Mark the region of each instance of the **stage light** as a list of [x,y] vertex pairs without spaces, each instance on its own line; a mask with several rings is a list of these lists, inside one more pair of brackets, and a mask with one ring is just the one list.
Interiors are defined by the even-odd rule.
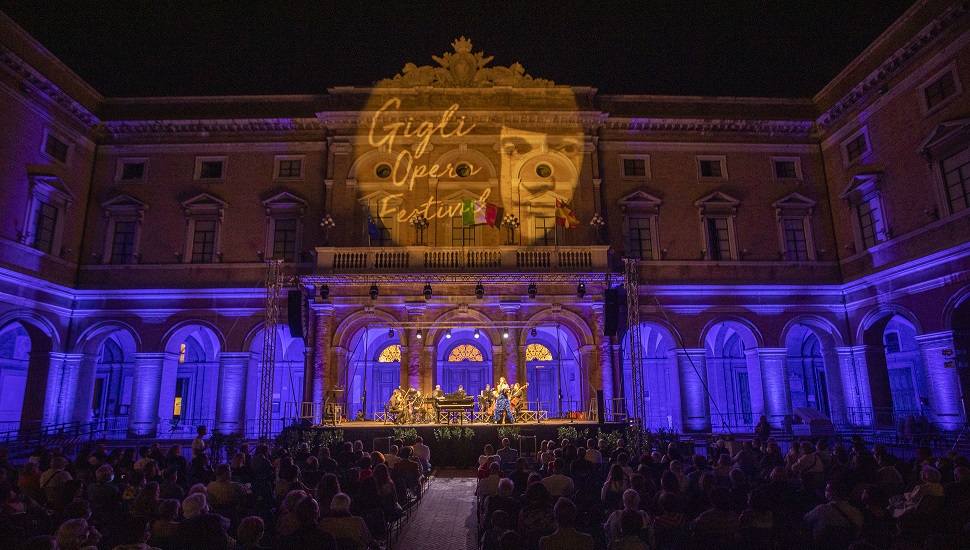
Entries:
[[423,338],[423,334],[422,329],[418,329],[416,334],[416,338],[419,340],[421,340]]
[[480,333],[479,329],[475,329],[474,332],[474,338],[480,338]]
[[537,287],[535,283],[530,283],[529,287],[528,288],[528,294],[531,299],[535,299],[537,295]]
[[395,334],[395,332],[393,328],[388,330],[388,338],[394,338]]
[[426,283],[423,290],[423,294],[426,300],[430,299],[432,295],[432,288],[430,284],[431,283]]
[[534,326],[531,330],[531,336],[533,337],[537,337],[537,330]]
[[502,332],[503,339],[507,339],[509,338],[509,334],[508,329],[503,329],[503,334]]
[[445,333],[445,337],[449,339],[453,337],[452,336],[451,329],[447,329]]
[[583,298],[585,296],[586,292],[586,288],[584,282],[580,282],[577,286],[577,287],[576,291],[579,298]]
[[476,287],[475,290],[475,294],[477,299],[483,299],[484,295],[484,288],[481,282],[479,282]]
[[372,300],[376,300],[379,294],[379,289],[375,282],[370,288],[370,289],[369,293]]
[[325,300],[329,298],[329,296],[330,290],[328,285],[325,284],[320,287],[320,295],[321,299]]

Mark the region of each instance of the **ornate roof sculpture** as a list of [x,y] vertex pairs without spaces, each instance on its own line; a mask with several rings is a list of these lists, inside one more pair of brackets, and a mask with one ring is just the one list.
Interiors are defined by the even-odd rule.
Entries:
[[464,36],[452,42],[455,53],[445,52],[442,57],[431,56],[440,66],[436,67],[428,65],[418,67],[413,63],[407,63],[400,73],[392,78],[379,81],[376,87],[391,88],[404,88],[418,86],[453,87],[483,88],[497,86],[526,87],[530,88],[551,87],[555,85],[552,81],[536,78],[526,74],[524,68],[518,63],[514,63],[509,67],[486,67],[492,60],[494,56],[485,57],[483,52],[471,53],[473,43]]

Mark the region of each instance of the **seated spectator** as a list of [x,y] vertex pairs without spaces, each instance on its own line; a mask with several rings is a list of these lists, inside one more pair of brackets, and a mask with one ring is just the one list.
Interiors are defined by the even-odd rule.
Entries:
[[893,541],[893,535],[897,529],[896,522],[889,512],[888,507],[888,499],[879,487],[875,486],[864,489],[861,496],[863,521],[859,535],[859,539],[871,544],[878,548],[890,548]]
[[523,547],[529,549],[538,548],[540,538],[553,533],[555,529],[555,523],[554,512],[547,489],[541,482],[530,484],[526,490],[524,498],[524,504],[520,511],[518,521],[518,532],[522,539]]
[[429,474],[431,471],[431,451],[429,446],[425,445],[422,437],[419,436],[415,438],[415,442],[412,448],[413,458],[417,460],[422,467],[423,474]]
[[342,493],[337,493],[330,505],[331,515],[320,520],[320,528],[325,532],[333,536],[334,540],[345,541],[351,541],[357,549],[370,548],[379,548],[378,542],[374,540],[363,518],[351,515],[350,510],[351,502],[350,497]]
[[295,511],[296,504],[303,500],[307,495],[303,490],[293,490],[283,500],[279,507],[276,528],[276,534],[280,537],[287,536],[297,531],[301,527],[300,519],[296,516]]
[[813,539],[819,547],[845,547],[855,539],[863,523],[863,514],[848,502],[847,490],[843,484],[830,481],[825,485],[825,496],[829,502],[817,506],[805,515],[803,519],[811,530]]
[[525,458],[521,457],[516,460],[516,469],[509,476],[514,485],[514,493],[517,495],[523,495],[527,486],[530,473],[527,468],[528,464]]
[[216,479],[207,485],[207,499],[211,507],[221,514],[230,516],[245,504],[246,495],[248,491],[244,485],[231,480],[232,474],[231,466],[227,464],[221,464],[215,469]]
[[479,468],[484,467],[488,461],[488,459],[495,456],[497,461],[501,461],[501,457],[495,454],[493,446],[490,444],[486,444],[484,448],[483,454],[479,456],[478,461]]
[[337,463],[331,456],[331,452],[329,448],[325,446],[321,446],[318,455],[319,468],[326,473],[331,473],[336,471],[338,467]]
[[513,496],[514,486],[512,481],[507,478],[502,478],[498,484],[498,494],[490,496],[486,499],[483,525],[486,529],[492,527],[491,518],[496,511],[504,511],[507,515],[509,519],[508,529],[517,529],[517,521],[521,505]]
[[389,469],[393,469],[396,464],[401,460],[398,455],[399,449],[398,445],[391,445],[388,452],[385,456],[385,460],[387,465]]
[[502,447],[495,453],[500,457],[502,466],[505,467],[514,464],[517,460],[519,456],[519,452],[515,449],[511,447],[511,442],[509,438],[503,438],[502,443]]
[[541,481],[546,487],[550,494],[551,498],[558,500],[559,497],[571,498],[575,490],[574,481],[563,473],[565,466],[563,458],[558,458],[553,461],[552,474]]
[[890,508],[892,509],[894,517],[899,518],[909,513],[913,513],[924,499],[942,499],[945,495],[944,486],[940,483],[941,475],[938,469],[931,466],[923,466],[920,473],[921,483],[915,486],[913,490],[909,492],[895,497],[890,500]]
[[632,511],[640,518],[640,524],[635,533],[639,535],[642,531],[646,533],[648,542],[653,540],[652,531],[652,522],[650,517],[647,513],[640,510],[640,495],[634,489],[629,489],[623,493],[622,499],[623,509],[614,511],[609,517],[604,527],[607,541],[611,543],[623,537],[622,526],[622,519],[624,513]]
[[174,499],[180,502],[186,497],[185,492],[180,483],[180,471],[178,467],[173,466],[168,468],[162,472],[162,480],[159,485],[159,497],[165,499]]
[[129,510],[129,515],[136,517],[145,517],[150,519],[154,518],[157,512],[157,508],[160,501],[159,496],[159,484],[153,481],[146,484],[134,499]]
[[160,502],[157,509],[157,518],[151,526],[152,535],[149,541],[150,545],[165,550],[176,548],[178,542],[177,537],[180,524],[177,520],[179,512],[179,501],[172,499],[165,499]]
[[621,513],[620,520],[620,535],[610,543],[609,550],[648,550],[649,546],[641,537],[642,525],[642,519],[637,510],[625,510]]
[[488,475],[484,478],[479,480],[476,491],[476,497],[484,498],[498,493],[499,482],[502,478],[502,474],[500,466],[498,462],[493,462],[491,457],[489,457],[489,463]]
[[336,542],[334,536],[322,530],[318,524],[320,518],[318,503],[312,498],[307,496],[300,500],[294,507],[294,513],[299,522],[299,528],[292,533],[278,538],[277,547],[281,548],[296,549],[329,550],[336,550]]
[[146,543],[151,539],[150,519],[140,516],[134,516],[125,521],[117,537],[120,543],[112,550],[154,550],[154,548]]
[[512,532],[509,514],[503,510],[496,510],[487,518],[491,527],[487,527],[481,537],[480,546],[480,550],[499,550],[501,546],[500,542],[503,535],[507,532]]
[[[230,464],[231,476],[232,481],[242,484],[251,483],[252,479],[252,471],[250,465],[249,467],[248,455],[238,451],[233,457]],[[218,468],[216,474],[218,480]]]
[[53,458],[50,464],[50,468],[42,473],[39,479],[39,486],[48,500],[53,499],[58,489],[73,478],[70,473],[65,470],[69,463],[66,458],[58,456]]
[[692,528],[696,545],[706,547],[722,545],[731,546],[739,539],[739,519],[738,514],[731,510],[731,503],[729,491],[724,488],[713,488],[710,494],[710,499],[712,508],[700,514],[692,523]]
[[539,550],[554,550],[558,549],[581,550],[593,550],[593,537],[585,533],[581,533],[575,529],[577,514],[576,506],[566,498],[560,498],[554,508],[554,513],[556,530],[553,534],[540,538]]
[[[403,490],[412,490],[418,495],[422,476],[420,464],[412,458],[412,451],[411,447],[404,447],[400,452],[401,461],[395,466],[392,472],[392,479],[394,479],[400,497]],[[402,485],[398,487],[398,480],[401,480]],[[403,502],[405,499],[399,499]]]
[[17,480],[17,490],[22,494],[36,501],[42,501],[43,499],[40,484],[41,475],[38,464],[29,462],[20,470]]
[[382,510],[388,520],[398,517],[402,511],[398,499],[396,488],[390,477],[390,473],[386,464],[378,464],[374,469],[374,477]]
[[178,535],[180,542],[180,548],[187,550],[223,550],[229,548],[231,539],[226,531],[226,527],[221,516],[209,512],[207,500],[204,494],[198,493],[189,496],[182,502],[182,508],[185,519],[179,526]]
[[329,505],[335,495],[341,493],[341,489],[338,477],[332,473],[328,473],[323,477],[318,485],[315,493],[318,503],[327,503],[321,507],[321,516],[324,517],[330,514]]
[[87,521],[82,519],[69,519],[60,525],[57,530],[55,536],[59,550],[95,550],[100,541],[100,537],[95,530],[93,534]]
[[269,547],[263,546],[259,544],[263,537],[265,532],[265,524],[262,518],[258,516],[248,516],[241,520],[237,530],[237,550],[268,550]]
[[610,511],[615,510],[620,508],[622,504],[622,495],[630,486],[629,480],[622,468],[619,464],[614,464],[610,469],[609,474],[601,490],[601,500],[606,510]]
[[594,465],[600,465],[603,461],[603,456],[599,448],[605,448],[606,444],[606,440],[600,439],[597,448],[597,443],[592,439],[588,439],[586,448],[585,459]]

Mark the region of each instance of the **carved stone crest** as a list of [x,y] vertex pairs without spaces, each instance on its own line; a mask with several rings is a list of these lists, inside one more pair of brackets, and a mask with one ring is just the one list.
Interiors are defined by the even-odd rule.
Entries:
[[439,66],[424,65],[419,67],[413,63],[407,63],[400,73],[392,78],[379,81],[376,87],[387,88],[403,88],[419,86],[480,88],[498,86],[525,87],[553,87],[554,82],[544,79],[535,78],[525,73],[524,68],[517,62],[508,67],[486,67],[492,61],[493,56],[485,57],[482,52],[472,53],[472,42],[463,36],[451,44],[455,52],[446,52],[441,57],[432,56]]

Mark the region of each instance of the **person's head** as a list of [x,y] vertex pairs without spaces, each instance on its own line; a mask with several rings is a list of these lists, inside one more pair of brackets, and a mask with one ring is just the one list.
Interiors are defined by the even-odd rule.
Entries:
[[862,490],[861,499],[862,503],[867,506],[876,507],[885,509],[888,505],[888,499],[884,491],[879,486],[872,486]]
[[114,474],[113,467],[109,464],[105,464],[97,468],[95,475],[95,479],[97,483],[106,484],[113,480]]
[[618,464],[613,464],[610,468],[608,477],[610,481],[615,482],[622,480],[625,474],[622,467]]
[[382,464],[386,462],[385,456],[381,452],[377,451],[373,451],[370,456],[370,458],[372,465]]
[[492,462],[489,466],[489,470],[488,471],[490,476],[493,475],[500,475],[501,473],[501,468],[500,464],[496,462]]
[[771,481],[777,483],[784,483],[787,479],[787,471],[782,466],[777,466],[771,470],[769,476]]
[[215,469],[215,474],[217,479],[221,482],[228,482],[231,478],[231,468],[229,464],[222,463],[218,465]]
[[349,514],[351,500],[349,496],[343,493],[338,493],[332,498],[330,506],[331,512],[338,514]]
[[566,498],[560,497],[554,507],[554,515],[556,524],[560,529],[565,528],[572,528],[575,523],[577,515],[576,505]]
[[516,460],[516,467],[517,471],[525,471],[527,468],[527,464],[528,464],[525,458],[521,457]]
[[419,436],[415,438],[415,445],[422,444],[423,444],[423,438]]
[[58,546],[69,549],[80,548],[87,539],[89,535],[89,525],[87,520],[76,518],[67,520],[60,525],[57,530],[55,536]]
[[825,496],[828,501],[845,500],[848,495],[848,489],[843,483],[835,481],[829,481],[825,486]]
[[365,455],[358,461],[358,465],[361,471],[370,470],[372,466],[372,461],[371,456]]
[[528,503],[548,503],[550,496],[549,492],[545,485],[540,482],[538,483],[533,483],[528,486],[525,492],[525,501]]
[[208,513],[208,506],[206,496],[200,493],[195,493],[187,497],[182,503],[183,514],[186,519],[190,519]]
[[208,431],[206,426],[204,425],[199,425],[197,428],[197,434],[200,438],[201,437],[206,435]]
[[509,530],[502,534],[499,540],[499,544],[500,550],[518,550],[523,546],[521,537],[515,530]]
[[374,466],[373,471],[373,476],[376,482],[383,485],[390,481],[390,473],[386,463],[379,463]]
[[353,445],[353,450],[356,452],[362,452],[363,450],[363,444],[361,440],[356,440]]
[[806,441],[801,443],[801,447],[800,449],[802,455],[808,455],[814,453],[815,449],[813,445],[809,442]]
[[160,501],[156,512],[158,519],[173,521],[177,518],[179,510],[179,501],[175,499],[165,499]]
[[498,494],[503,497],[509,497],[512,495],[514,488],[514,483],[508,478],[501,478],[498,483]]
[[195,494],[199,494],[206,495],[207,493],[207,486],[201,483],[197,483],[190,487],[189,491],[189,495]]
[[707,459],[703,455],[695,454],[692,459],[692,462],[695,469],[699,470],[703,470],[707,468]]
[[486,456],[490,456],[494,454],[494,449],[492,445],[490,444],[486,444],[484,448],[484,453]]
[[533,484],[537,483],[541,484],[542,480],[542,476],[537,472],[533,472],[528,475],[527,481],[527,487]]
[[511,443],[509,438],[503,438],[501,443],[502,443],[503,448],[507,448],[510,446],[510,442]]
[[661,489],[666,492],[671,493],[679,492],[680,487],[680,483],[675,474],[669,471],[664,471],[661,476]]
[[403,460],[407,460],[412,456],[413,452],[413,448],[409,446],[405,446],[400,450],[399,457]]
[[562,474],[565,468],[565,460],[562,458],[556,458],[553,462],[553,470],[555,474]]
[[133,545],[146,543],[152,536],[150,519],[143,516],[136,516],[134,517],[128,517],[121,525],[119,537],[121,543]]
[[502,510],[495,510],[492,514],[491,519],[493,527],[497,529],[508,529],[511,524],[511,519],[509,515],[506,511]]
[[669,464],[670,471],[680,475],[683,471],[683,463],[679,460],[672,460]]
[[964,466],[957,466],[953,471],[954,481],[958,483],[962,483],[970,480],[970,467]]
[[57,456],[52,459],[50,463],[50,469],[57,471],[64,470],[70,462],[63,456]]
[[632,489],[629,489],[624,492],[622,496],[623,508],[628,510],[632,509],[634,510],[639,508],[640,500],[640,496],[638,492]]
[[920,478],[923,483],[940,483],[942,478],[941,474],[939,470],[931,466],[924,466],[921,470],[921,474]]
[[730,471],[729,475],[729,479],[733,487],[742,487],[747,485],[747,477],[742,470],[735,468]]
[[237,539],[244,547],[251,548],[257,547],[265,532],[265,525],[263,519],[258,516],[249,516],[241,519],[237,531]]
[[316,524],[320,516],[320,512],[318,504],[312,497],[307,496],[300,500],[295,506],[294,513],[301,525],[306,526]]

